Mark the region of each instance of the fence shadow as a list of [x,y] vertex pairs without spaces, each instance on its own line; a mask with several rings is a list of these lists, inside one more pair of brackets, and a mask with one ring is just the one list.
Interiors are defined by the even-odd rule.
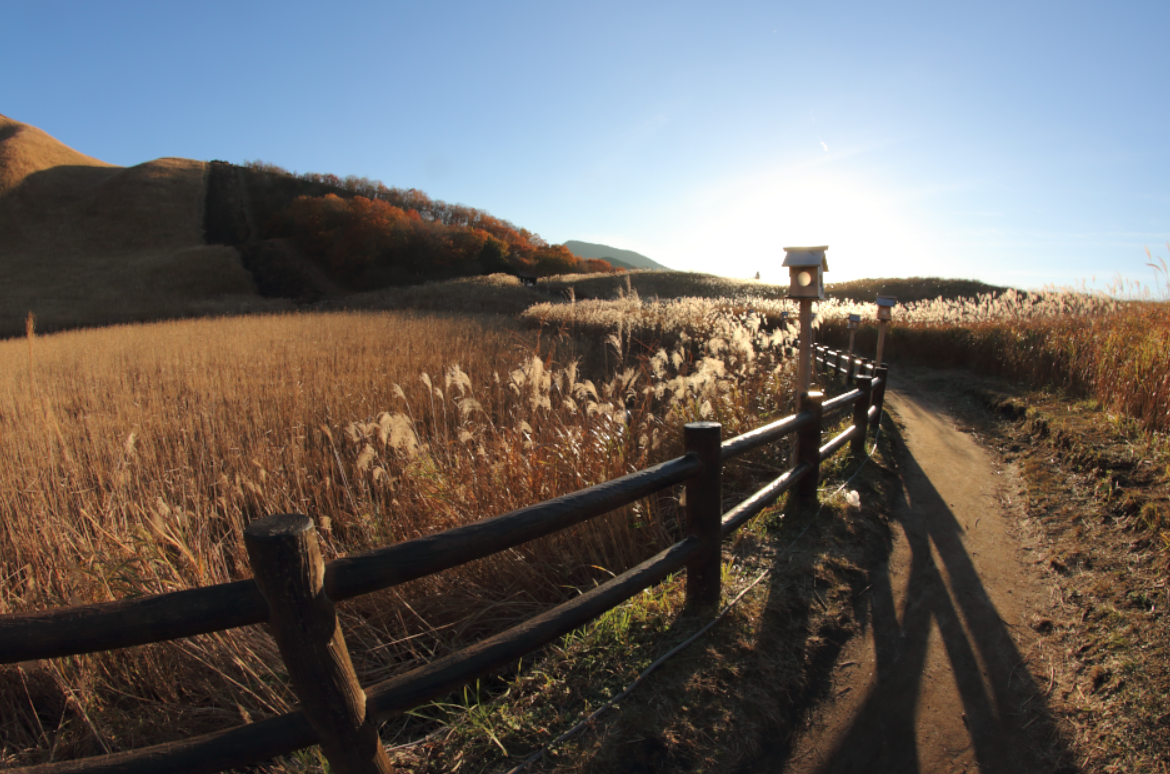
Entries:
[[[780,674],[792,691],[779,694],[761,682],[776,702],[773,713],[778,737],[787,737],[787,731],[797,725],[806,709],[823,695],[829,673],[851,635],[835,616],[818,615],[823,590],[811,567],[836,556],[841,550],[805,534],[812,520],[833,518],[792,500],[783,507],[785,516],[771,527],[766,541],[775,547],[760,624],[751,646],[753,654],[744,658],[743,670],[756,679]],[[644,697],[623,707],[621,723],[586,768],[624,774],[642,774],[694,770],[698,764],[667,739],[686,728],[703,729],[705,721],[688,714],[684,693],[711,666],[705,649],[732,650],[736,647],[726,642],[718,643],[718,631],[713,631],[678,654],[655,675],[656,691],[674,695],[673,700]],[[699,629],[708,617],[683,614],[659,637],[664,650]],[[868,582],[866,573],[859,570],[846,579],[855,600]],[[874,530],[870,536],[882,544],[872,549],[885,555],[889,547],[888,535]]]
[[[962,541],[963,527],[913,457],[904,452],[899,460],[904,488],[894,518],[903,530],[912,555],[906,591],[900,603],[886,564],[876,569],[872,587],[863,600],[874,640],[875,671],[871,691],[817,772],[827,774],[854,772],[925,772],[916,731],[923,683],[931,679],[953,680],[962,706],[962,721],[980,771],[987,773],[1054,771],[1062,751],[1042,690],[1031,676],[1009,630],[989,596]],[[952,674],[926,675],[927,651],[933,629],[937,627]],[[968,739],[954,739],[954,753],[965,751]]]

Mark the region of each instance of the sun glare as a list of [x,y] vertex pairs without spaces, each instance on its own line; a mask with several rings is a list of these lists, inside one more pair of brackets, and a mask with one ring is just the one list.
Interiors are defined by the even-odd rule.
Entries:
[[913,194],[894,189],[880,190],[867,183],[819,166],[804,168],[783,167],[706,186],[681,210],[691,212],[689,228],[681,229],[686,241],[671,243],[668,262],[673,268],[747,277],[759,272],[763,281],[784,282],[782,244],[829,244],[828,261],[832,281],[875,276],[909,276],[930,273],[933,253],[925,229],[917,223],[911,210]]

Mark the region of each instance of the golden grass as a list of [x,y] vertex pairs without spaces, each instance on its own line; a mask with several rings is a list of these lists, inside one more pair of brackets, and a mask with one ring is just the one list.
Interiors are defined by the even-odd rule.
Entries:
[[[680,452],[681,423],[700,417],[721,420],[729,435],[781,410],[790,376],[762,333],[705,337],[703,344],[636,361],[620,342],[609,344],[612,374],[590,381],[571,357],[586,345],[501,323],[501,318],[352,312],[203,320],[120,327],[0,342],[0,574],[0,612],[21,612],[217,583],[249,575],[241,530],[252,519],[274,512],[301,511],[317,519],[328,558],[445,529],[607,480]],[[270,640],[254,627],[177,642],[0,669],[0,760],[8,764],[97,753],[184,736],[287,710],[292,702]],[[342,606],[341,613],[362,682],[374,682],[472,638],[500,628],[641,560],[678,534],[677,502],[668,494],[533,545]]]
[[572,288],[579,300],[608,300],[632,290],[645,299],[667,299],[700,298],[729,300],[744,297],[778,300],[786,295],[787,287],[751,280],[742,280],[701,273],[657,270],[633,270],[628,272],[560,275],[540,279],[539,286],[543,289],[547,287],[557,293]]
[[0,115],[0,197],[19,186],[31,175],[55,167],[63,167],[78,176],[84,175],[92,179],[99,179],[115,173],[120,168],[75,151],[39,129]]
[[909,278],[870,278],[839,282],[827,281],[825,290],[827,297],[854,301],[872,303],[878,294],[893,295],[903,304],[918,301],[930,301],[935,299],[952,300],[960,298],[975,298],[981,295],[1004,293],[1008,288],[990,285],[974,280],[950,279],[934,277],[913,277]]
[[[967,366],[1041,387],[1057,387],[1072,396],[1092,398],[1107,409],[1137,418],[1148,431],[1170,431],[1170,302],[1124,301],[1105,294],[1074,291],[1049,291],[1024,294],[1011,290],[998,294],[986,294],[973,299],[923,301],[897,308],[887,333],[886,360],[906,357],[936,366]],[[829,305],[822,317],[828,341],[840,344],[848,340],[841,309]],[[872,354],[877,339],[872,305],[862,305],[863,329],[858,333],[857,348],[863,354]]]
[[[130,326],[0,341],[0,612],[35,610],[220,582],[249,575],[241,529],[253,518],[279,511],[303,511],[317,520],[330,558],[491,516],[614,477],[677,454],[684,421],[720,420],[727,438],[789,410],[793,376],[784,358],[796,331],[775,325],[781,311],[796,312],[793,302],[737,290],[734,298],[642,300],[638,272],[611,289],[614,299],[533,305],[521,319],[399,311],[251,317]],[[285,711],[293,704],[270,639],[258,627],[172,643],[0,669],[0,761],[7,765],[131,748]],[[677,501],[667,494],[531,546],[341,606],[342,621],[363,683],[376,681],[508,624],[639,561],[678,533]],[[1105,384],[1107,364],[1132,396],[1165,408],[1167,311],[1164,305],[1118,303],[1099,298],[1030,294],[900,308],[886,351],[943,364],[952,360]],[[404,289],[362,299],[371,305],[427,305],[462,311],[526,304],[533,294],[504,276]],[[872,320],[872,305],[833,301],[817,305],[821,336],[839,336],[849,312]]]
[[348,309],[411,309],[424,311],[518,315],[533,305],[548,299],[546,293],[527,287],[514,275],[497,273],[489,275],[460,278],[416,285],[391,287],[347,296],[338,303]]

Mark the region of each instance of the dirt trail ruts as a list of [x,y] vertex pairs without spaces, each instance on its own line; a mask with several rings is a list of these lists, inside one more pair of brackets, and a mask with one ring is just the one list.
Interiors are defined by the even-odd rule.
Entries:
[[760,762],[752,771],[830,774],[900,772],[1051,772],[1046,753],[1054,736],[1044,712],[1044,688],[1030,672],[1024,656],[1033,638],[1027,619],[1041,607],[1046,591],[1037,570],[1025,561],[1015,525],[999,501],[1004,477],[990,454],[970,435],[960,431],[931,398],[893,380],[887,403],[901,424],[906,448],[899,461],[904,483],[904,497],[894,510],[894,548],[862,599],[864,632],[847,645],[833,673],[829,697],[816,711],[802,737],[782,757]]

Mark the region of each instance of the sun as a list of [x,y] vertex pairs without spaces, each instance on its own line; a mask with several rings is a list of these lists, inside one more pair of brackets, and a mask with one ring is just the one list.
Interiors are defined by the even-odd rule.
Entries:
[[913,194],[892,188],[885,189],[865,179],[819,165],[802,169],[791,166],[717,182],[694,195],[685,210],[691,211],[670,255],[675,268],[737,276],[752,276],[758,271],[764,281],[785,282],[780,265],[783,259],[782,244],[828,244],[827,261],[834,281],[881,276],[912,276],[927,273],[934,253],[928,229],[917,222]]

